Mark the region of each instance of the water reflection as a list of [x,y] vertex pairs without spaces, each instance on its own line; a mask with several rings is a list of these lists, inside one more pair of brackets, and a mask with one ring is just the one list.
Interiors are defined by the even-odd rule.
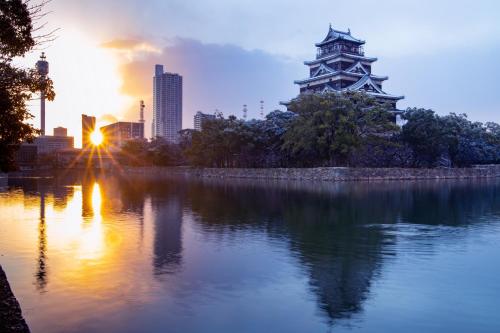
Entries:
[[397,255],[398,241],[403,242],[407,237],[419,238],[419,243],[408,244],[413,250],[429,254],[436,243],[431,238],[438,238],[441,243],[451,236],[454,240],[464,237],[463,230],[433,229],[434,235],[414,225],[464,226],[479,222],[475,217],[500,213],[500,194],[498,185],[487,181],[398,183],[375,184],[277,183],[270,187],[268,183],[240,181],[222,182],[209,180],[190,187],[191,209],[198,214],[205,231],[220,233],[238,232],[243,229],[255,229],[280,239],[287,238],[291,250],[308,273],[311,289],[317,296],[318,307],[332,320],[347,318],[362,311],[362,304],[369,297],[370,287],[374,280],[380,273],[385,261],[390,260]]
[[[159,180],[133,177],[122,178],[106,175],[85,175],[73,178],[10,180],[5,190],[12,194],[21,189],[25,205],[39,204],[37,263],[34,275],[37,292],[47,295],[54,280],[70,290],[66,296],[85,295],[81,309],[104,299],[110,302],[102,311],[112,316],[129,303],[140,300],[141,306],[161,297],[165,311],[181,311],[174,305],[163,300],[175,297],[186,297],[184,288],[197,286],[200,295],[191,295],[189,307],[195,307],[205,293],[220,281],[228,281],[230,266],[214,272],[204,261],[211,261],[201,253],[196,253],[196,247],[223,246],[237,250],[239,245],[228,241],[242,235],[249,235],[276,247],[285,243],[286,251],[282,258],[291,262],[307,280],[307,292],[313,296],[318,315],[328,327],[347,319],[362,316],[366,300],[371,298],[374,283],[384,277],[384,267],[405,251],[417,254],[433,255],[434,248],[440,244],[465,239],[470,226],[500,218],[500,185],[490,182],[436,182],[371,184],[277,183],[213,180],[207,181]],[[266,262],[255,249],[255,257],[235,259],[250,262]],[[158,294],[155,283],[160,283],[170,294]],[[227,284],[243,288],[242,281],[235,278]],[[263,275],[253,277],[260,283],[271,283]],[[117,330],[116,323],[106,327],[108,331]],[[271,273],[275,267],[262,267]],[[144,319],[148,315],[137,315]]]
[[170,198],[162,200],[154,200],[152,203],[154,210],[154,242],[153,247],[154,251],[153,266],[155,275],[168,274],[174,273],[180,267],[182,256],[182,208],[180,199],[175,196],[171,196]]
[[47,259],[46,253],[47,249],[47,241],[45,219],[45,190],[41,188],[40,193],[40,213],[38,231],[39,234],[38,239],[38,261],[37,272],[35,273],[35,277],[36,281],[35,284],[37,288],[40,292],[44,292],[47,284],[47,267],[46,263]]
[[[192,209],[201,217],[200,222],[205,226],[205,230],[226,233],[248,228],[261,230],[278,239],[286,238],[292,251],[308,275],[311,289],[317,296],[319,308],[331,319],[345,318],[360,311],[362,302],[367,296],[372,279],[383,262],[384,245],[394,242],[393,236],[386,237],[380,229],[360,227],[360,215],[373,214],[373,209],[383,208],[379,203],[368,204],[353,200],[352,196],[334,191],[329,195],[309,193],[302,191],[287,191],[278,187],[264,190],[261,186],[242,187],[226,184],[219,186],[212,184],[212,187],[194,186],[191,190]],[[360,203],[364,207],[356,207]]]

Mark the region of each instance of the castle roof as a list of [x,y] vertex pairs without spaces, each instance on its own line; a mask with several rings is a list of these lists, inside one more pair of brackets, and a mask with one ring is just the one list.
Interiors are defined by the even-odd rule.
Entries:
[[346,32],[341,31],[333,29],[330,24],[330,26],[327,35],[322,42],[314,44],[318,47],[320,47],[331,42],[339,40],[343,40],[351,42],[360,45],[365,44],[365,41],[356,38],[352,36],[350,30]]
[[371,77],[369,76],[371,75],[365,75],[357,82],[353,84],[346,88],[346,90],[351,91],[357,91],[362,90],[367,84],[373,90],[370,94],[375,96],[382,97],[390,99],[398,100],[404,98],[404,96],[397,96],[389,94],[388,94],[378,87],[375,82],[373,82]]
[[350,59],[363,61],[372,63],[373,62],[377,61],[378,59],[374,57],[368,57],[357,55],[341,52],[337,53],[334,53],[325,57],[320,58],[322,59],[317,59],[310,61],[304,61],[304,64],[310,66],[314,65],[334,59],[339,58],[348,58]]
[[[368,74],[352,72],[344,70],[330,71],[318,71],[314,75],[308,78],[300,80],[295,80],[294,83],[297,84],[305,84],[317,81],[322,79],[326,79],[341,75],[358,79],[362,78]],[[384,81],[389,78],[386,76],[381,76],[370,74],[367,75],[373,80],[380,81]]]

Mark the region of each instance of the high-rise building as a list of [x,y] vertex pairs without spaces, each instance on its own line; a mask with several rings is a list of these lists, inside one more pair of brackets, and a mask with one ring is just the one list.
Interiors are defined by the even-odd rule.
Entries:
[[64,137],[67,136],[67,128],[61,127],[57,127],[53,129],[53,135],[56,136],[60,136]]
[[194,129],[200,131],[201,131],[203,124],[206,120],[214,119],[216,118],[215,115],[202,113],[203,112],[199,111],[195,114],[194,119]]
[[177,142],[179,137],[179,132],[182,128],[182,78],[179,74],[164,72],[163,65],[155,65],[155,74],[153,78],[153,109],[152,138],[161,137],[171,142]]
[[133,139],[144,139],[144,123],[138,122],[119,122],[104,126],[100,128],[100,129],[105,139],[105,144],[112,148],[119,148],[127,141]]
[[90,138],[92,133],[95,129],[96,122],[96,118],[92,116],[89,116],[82,114],[82,147],[83,149],[87,148],[92,145],[91,144],[91,138]]

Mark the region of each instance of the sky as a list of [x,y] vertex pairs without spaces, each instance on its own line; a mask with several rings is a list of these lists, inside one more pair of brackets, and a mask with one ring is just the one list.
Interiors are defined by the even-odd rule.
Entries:
[[[500,75],[500,2],[491,0],[461,1],[322,0],[299,1],[281,0],[147,0],[54,0],[47,7],[47,29],[58,28],[56,40],[44,46],[57,96],[55,101],[47,103],[47,133],[55,126],[66,126],[78,145],[81,139],[81,113],[95,115],[101,125],[118,120],[137,121],[139,116],[139,99],[146,102],[146,134],[150,135],[152,108],[152,78],[155,64],[164,64],[167,71],[182,74],[184,83],[183,128],[192,128],[194,114],[199,110],[212,114],[217,108],[225,115],[242,115],[243,103],[248,105],[249,117],[260,118],[259,101],[263,99],[265,112],[283,108],[278,102],[295,97],[299,91],[293,80],[307,78],[308,70],[302,61],[314,59],[316,52],[314,44],[325,37],[330,23],[338,30],[350,30],[354,36],[366,41],[365,55],[379,58],[373,67],[374,74],[390,76],[382,88],[388,93],[406,96],[397,107],[426,107],[441,113],[467,113],[471,120],[500,122],[500,85],[497,79]],[[36,50],[21,60],[26,65],[33,65],[42,50]],[[38,101],[32,101],[34,124],[39,124]]]

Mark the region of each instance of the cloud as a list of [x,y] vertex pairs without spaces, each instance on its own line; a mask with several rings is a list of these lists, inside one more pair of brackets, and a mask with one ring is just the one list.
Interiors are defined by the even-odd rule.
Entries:
[[101,116],[97,119],[97,120],[99,124],[104,125],[110,124],[118,121],[118,119],[113,115],[109,114],[105,114]]
[[[221,110],[225,116],[232,114],[241,117],[243,103],[248,105],[249,117],[259,118],[259,100],[264,100],[266,113],[279,107],[279,101],[296,97],[299,88],[292,81],[308,76],[307,69],[302,62],[270,54],[260,50],[249,51],[235,45],[206,43],[191,39],[177,38],[158,53],[152,54],[123,63],[119,70],[123,80],[122,93],[133,97],[138,101],[127,113],[128,119],[138,119],[139,115],[138,100],[145,99],[149,134],[152,109],[152,77],[155,64],[164,64],[167,71],[178,73],[183,76],[184,83],[183,128],[192,127],[193,117],[197,110],[213,114],[215,109]],[[458,54],[451,50],[442,53],[442,57],[438,59],[431,55],[415,55],[391,58],[382,56],[374,67],[375,74],[389,75],[390,79],[384,85],[384,90],[389,93],[406,95],[406,99],[399,103],[399,107],[415,106],[431,108],[444,115],[450,112],[467,113],[472,120],[487,120],[500,121],[497,115],[500,103],[494,91],[495,83],[494,78],[500,75],[500,68],[495,60],[496,51],[484,49],[471,49],[466,52]],[[477,75],[477,68],[470,65],[472,58],[489,65],[491,76],[482,78],[481,82],[467,80]]]
[[101,44],[100,47],[122,51],[128,51],[156,53],[161,53],[161,50],[150,42],[133,39],[118,39],[116,40],[112,40]]
[[[264,99],[266,112],[278,108],[280,100],[286,100],[296,96],[298,89],[294,86],[293,81],[302,75],[306,75],[306,68],[300,63],[290,61],[286,58],[275,56],[259,50],[249,51],[234,45],[206,44],[196,40],[177,38],[169,45],[164,47],[161,52],[123,63],[119,70],[123,81],[122,92],[139,100],[145,99],[147,107],[147,120],[151,120],[152,104],[151,98],[152,92],[152,78],[155,64],[164,64],[166,71],[178,73],[183,76],[183,127],[192,127],[193,117],[197,110],[209,113],[213,113],[215,109],[219,109],[227,116],[231,114],[241,116],[243,104],[247,104],[249,109],[249,117],[259,117],[259,101]],[[138,108],[134,107],[127,115],[132,119],[138,118]],[[113,43],[112,46],[125,46],[136,45],[129,42]]]

